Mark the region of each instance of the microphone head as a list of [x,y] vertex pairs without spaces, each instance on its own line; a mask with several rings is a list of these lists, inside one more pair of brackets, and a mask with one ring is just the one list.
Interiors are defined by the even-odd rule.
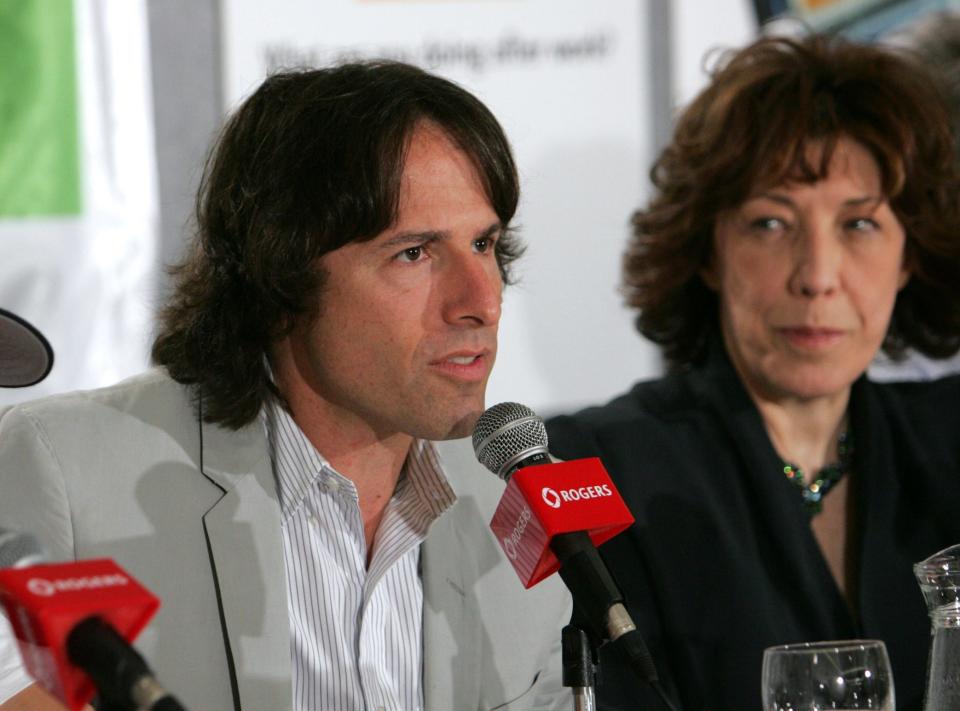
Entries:
[[0,529],[0,569],[26,567],[44,562],[45,556],[42,548],[36,538],[29,534]]
[[487,409],[477,421],[472,437],[473,449],[478,460],[489,470],[506,481],[518,463],[530,456],[537,454],[548,454],[548,439],[543,421],[531,408],[518,403],[504,402]]

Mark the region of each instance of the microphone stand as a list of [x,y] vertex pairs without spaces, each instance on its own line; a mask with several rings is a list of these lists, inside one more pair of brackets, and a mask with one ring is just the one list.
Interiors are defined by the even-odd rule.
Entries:
[[570,623],[562,629],[562,684],[572,690],[575,711],[596,711],[594,683],[597,666],[596,650],[590,641],[588,634],[582,628]]

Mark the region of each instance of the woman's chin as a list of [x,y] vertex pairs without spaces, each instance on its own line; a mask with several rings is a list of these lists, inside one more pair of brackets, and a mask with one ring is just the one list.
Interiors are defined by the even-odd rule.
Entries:
[[781,373],[768,380],[769,385],[768,390],[773,399],[813,400],[847,395],[853,382],[859,377],[859,373],[844,374],[835,372],[824,372],[823,368],[805,374],[801,368],[789,374]]

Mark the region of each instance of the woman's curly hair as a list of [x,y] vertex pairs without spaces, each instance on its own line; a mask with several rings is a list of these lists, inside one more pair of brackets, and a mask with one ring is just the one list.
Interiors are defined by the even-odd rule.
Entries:
[[[804,39],[764,38],[722,59],[709,85],[679,117],[672,140],[653,166],[650,176],[657,192],[648,207],[632,216],[633,232],[624,257],[624,292],[627,303],[639,311],[635,322],[641,334],[660,345],[671,368],[684,368],[701,360],[719,319],[716,294],[705,285],[698,274],[711,260],[714,225],[719,212],[738,206],[756,192],[792,180],[814,182],[824,177],[833,151],[841,138],[851,138],[867,148],[879,166],[882,188],[907,237],[905,260],[912,278],[899,293],[883,349],[896,359],[909,347],[932,357],[947,357],[960,349],[960,183],[949,119],[939,87],[918,61],[903,53],[833,37],[813,36]],[[810,142],[822,143],[819,159],[811,163]]]

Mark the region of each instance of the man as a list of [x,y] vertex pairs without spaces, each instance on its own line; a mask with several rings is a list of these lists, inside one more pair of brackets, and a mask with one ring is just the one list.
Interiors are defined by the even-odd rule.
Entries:
[[138,643],[160,679],[192,709],[532,709],[565,707],[571,694],[560,686],[559,632],[569,615],[569,599],[556,580],[524,592],[486,527],[501,488],[461,444],[436,448],[429,442],[466,436],[484,407],[484,388],[494,359],[502,289],[518,249],[509,228],[518,198],[516,171],[502,129],[481,102],[451,83],[404,64],[370,63],[272,76],[233,114],[210,158],[198,202],[198,236],[162,318],[152,354],[162,368],[105,390],[53,398],[13,409],[0,418],[0,525],[38,534],[55,558],[112,557],[160,597],[164,607]]

